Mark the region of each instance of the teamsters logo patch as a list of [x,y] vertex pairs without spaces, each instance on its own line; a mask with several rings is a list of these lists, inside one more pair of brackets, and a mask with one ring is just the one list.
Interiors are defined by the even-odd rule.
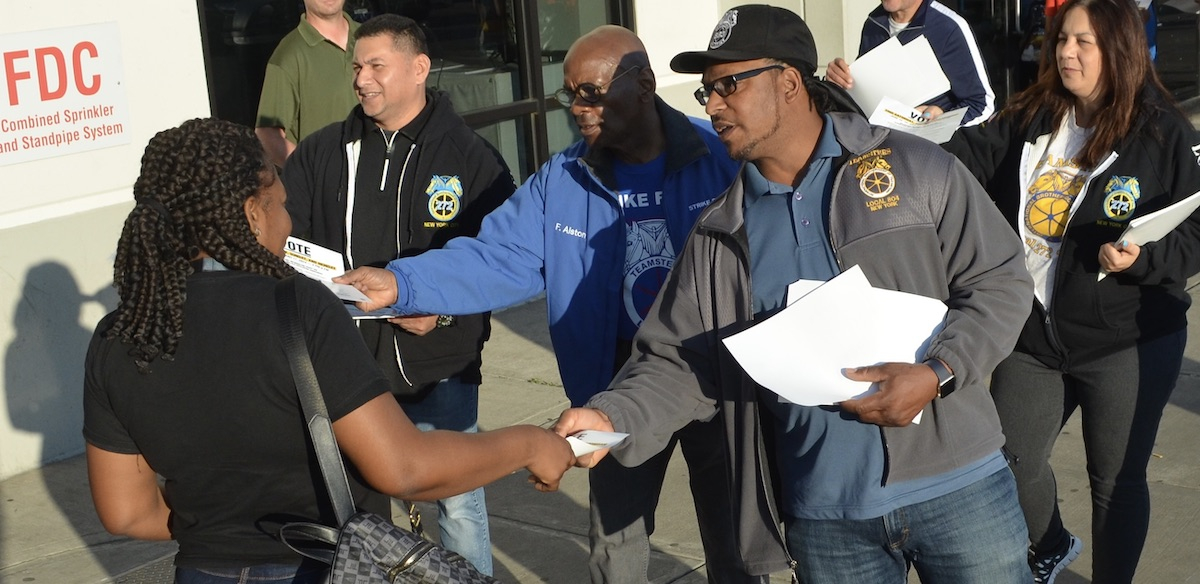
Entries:
[[429,195],[428,210],[431,216],[439,222],[450,222],[457,216],[461,208],[461,199],[463,191],[461,181],[458,176],[440,175],[434,175],[425,191]]
[[1122,222],[1128,220],[1136,208],[1136,204],[1140,196],[1140,186],[1137,177],[1121,176],[1112,176],[1105,188],[1104,211],[1109,219]]
[[1060,170],[1051,170],[1037,177],[1029,188],[1029,198],[1025,205],[1025,215],[1026,229],[1052,243],[1061,242],[1069,216],[1071,207],[1075,198],[1082,189],[1083,181],[1079,177]]
[[712,50],[720,47],[727,42],[731,35],[732,29],[737,23],[738,10],[728,10],[714,29],[710,42],[709,49]]
[[891,165],[886,160],[885,156],[891,154],[891,149],[878,149],[867,153],[850,161],[850,164],[857,165],[856,173],[862,193],[868,197],[867,205],[871,212],[898,206],[900,199],[898,195],[892,194],[896,186],[896,177],[891,171]]

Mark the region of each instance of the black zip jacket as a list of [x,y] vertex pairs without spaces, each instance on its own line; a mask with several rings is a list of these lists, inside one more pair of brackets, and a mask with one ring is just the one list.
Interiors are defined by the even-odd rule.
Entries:
[[[1053,283],[1053,294],[1048,307],[1037,301],[1017,343],[1017,350],[1034,356],[1049,367],[1066,369],[1072,363],[1090,361],[1147,340],[1185,329],[1190,297],[1185,289],[1187,278],[1200,270],[1200,216],[1195,214],[1163,239],[1144,245],[1131,268],[1098,281],[1100,245],[1119,241],[1129,221],[1182,200],[1200,190],[1200,138],[1189,122],[1150,88],[1138,98],[1144,109],[1129,135],[1119,142],[1113,152],[1093,169],[1079,196],[1084,198],[1067,222]],[[982,126],[962,129],[944,147],[959,157],[984,186],[1015,230],[1024,216],[1021,193],[1023,168],[1037,163],[1058,123],[1045,111],[1023,133],[1017,117],[1007,113]],[[1137,185],[1131,213],[1121,205],[1132,198],[1130,184]]]
[[[401,157],[401,178],[397,209],[397,233],[378,235],[398,242],[394,257],[360,257],[347,247],[347,217],[354,193],[350,185],[355,175],[361,137],[377,128],[358,105],[345,121],[327,126],[301,142],[288,160],[281,175],[288,194],[287,207],[293,222],[293,235],[343,253],[348,266],[381,265],[393,259],[419,254],[427,249],[440,248],[454,236],[475,236],[483,218],[515,191],[515,183],[500,154],[456,114],[446,92],[427,92],[432,111],[406,156]],[[369,348],[391,380],[395,391],[406,394],[447,377],[457,376],[469,383],[480,383],[481,348],[491,332],[488,314],[459,315],[453,326],[435,329],[424,336],[413,335],[384,321],[361,321],[360,328]],[[457,178],[443,181],[435,188],[431,184],[436,178]]]

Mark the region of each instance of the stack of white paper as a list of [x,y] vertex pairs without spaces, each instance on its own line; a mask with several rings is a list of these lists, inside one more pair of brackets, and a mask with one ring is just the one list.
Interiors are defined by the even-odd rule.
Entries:
[[874,112],[882,98],[887,97],[908,106],[918,106],[950,90],[950,84],[939,64],[926,38],[922,35],[903,45],[897,37],[893,37],[860,57],[848,66],[855,84],[848,92],[864,112]]
[[902,45],[897,37],[893,37],[859,58],[849,66],[855,85],[848,91],[873,124],[917,135],[938,143],[946,142],[957,128],[966,112],[966,107],[946,112],[931,121],[913,108],[922,105],[950,90],[950,84],[924,35]]
[[813,283],[800,282],[789,288],[789,297],[795,291],[811,290],[768,319],[723,341],[745,372],[758,383],[790,402],[805,406],[830,405],[874,392],[873,384],[849,380],[842,373],[843,369],[892,362],[914,363],[923,360],[929,340],[941,330],[947,309],[944,303],[933,298],[871,287],[859,266],[855,266],[831,280],[813,288]]

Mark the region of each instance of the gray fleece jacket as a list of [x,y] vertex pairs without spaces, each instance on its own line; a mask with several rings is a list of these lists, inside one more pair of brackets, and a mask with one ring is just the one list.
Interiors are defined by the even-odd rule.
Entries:
[[[926,356],[943,359],[956,375],[957,391],[926,406],[920,425],[881,428],[887,459],[885,482],[935,476],[999,450],[1004,441],[995,409],[984,382],[987,375],[1012,349],[1031,306],[1032,286],[1017,237],[978,183],[957,160],[931,142],[868,125],[860,116],[833,113],[834,133],[846,152],[837,162],[829,218],[829,237],[841,270],[860,265],[873,286],[929,296],[944,301],[949,309],[944,328],[931,343]],[[606,412],[617,430],[632,435],[611,452],[625,466],[637,465],[663,449],[674,432],[691,421],[719,416],[723,423],[732,500],[741,557],[749,573],[762,574],[789,569],[776,505],[774,455],[766,447],[772,427],[758,403],[759,388],[741,369],[719,340],[753,324],[748,244],[743,215],[743,186],[741,177],[701,216],[656,302],[635,338],[634,354],[609,388],[592,398],[588,405]]]

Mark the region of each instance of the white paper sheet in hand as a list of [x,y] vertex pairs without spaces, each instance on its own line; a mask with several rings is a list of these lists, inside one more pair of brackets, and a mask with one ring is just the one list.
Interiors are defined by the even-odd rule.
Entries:
[[342,255],[338,252],[295,237],[288,237],[285,248],[285,261],[301,274],[321,282],[341,299],[357,302],[370,300],[367,296],[352,286],[335,283],[331,280],[344,274]]
[[[1200,206],[1200,192],[1196,192],[1184,199],[1167,207],[1131,220],[1117,242],[1123,241],[1140,246],[1160,239],[1168,234],[1189,218]],[[1097,281],[1102,281],[1108,274],[1102,270],[1097,277]]]
[[872,384],[848,380],[841,369],[889,362],[914,363],[924,356],[928,340],[941,329],[948,308],[939,300],[912,294],[872,288],[859,267],[855,266],[814,290],[768,319],[723,341],[745,372],[758,383],[790,402],[805,406],[828,405],[873,392]]
[[875,111],[881,99],[886,96],[910,107],[924,105],[930,100],[950,90],[950,84],[930,46],[927,39],[922,35],[902,45],[896,36],[891,38],[854,61],[849,67],[854,84],[848,92],[867,115]]
[[965,107],[945,112],[933,119],[926,118],[918,111],[885,96],[880,102],[874,113],[870,114],[869,122],[875,125],[901,131],[924,138],[935,143],[941,144],[951,140],[967,111]]
[[609,448],[623,441],[628,435],[627,433],[607,432],[592,430],[586,430],[566,438],[571,447],[574,455],[577,457],[597,451],[604,448]]

